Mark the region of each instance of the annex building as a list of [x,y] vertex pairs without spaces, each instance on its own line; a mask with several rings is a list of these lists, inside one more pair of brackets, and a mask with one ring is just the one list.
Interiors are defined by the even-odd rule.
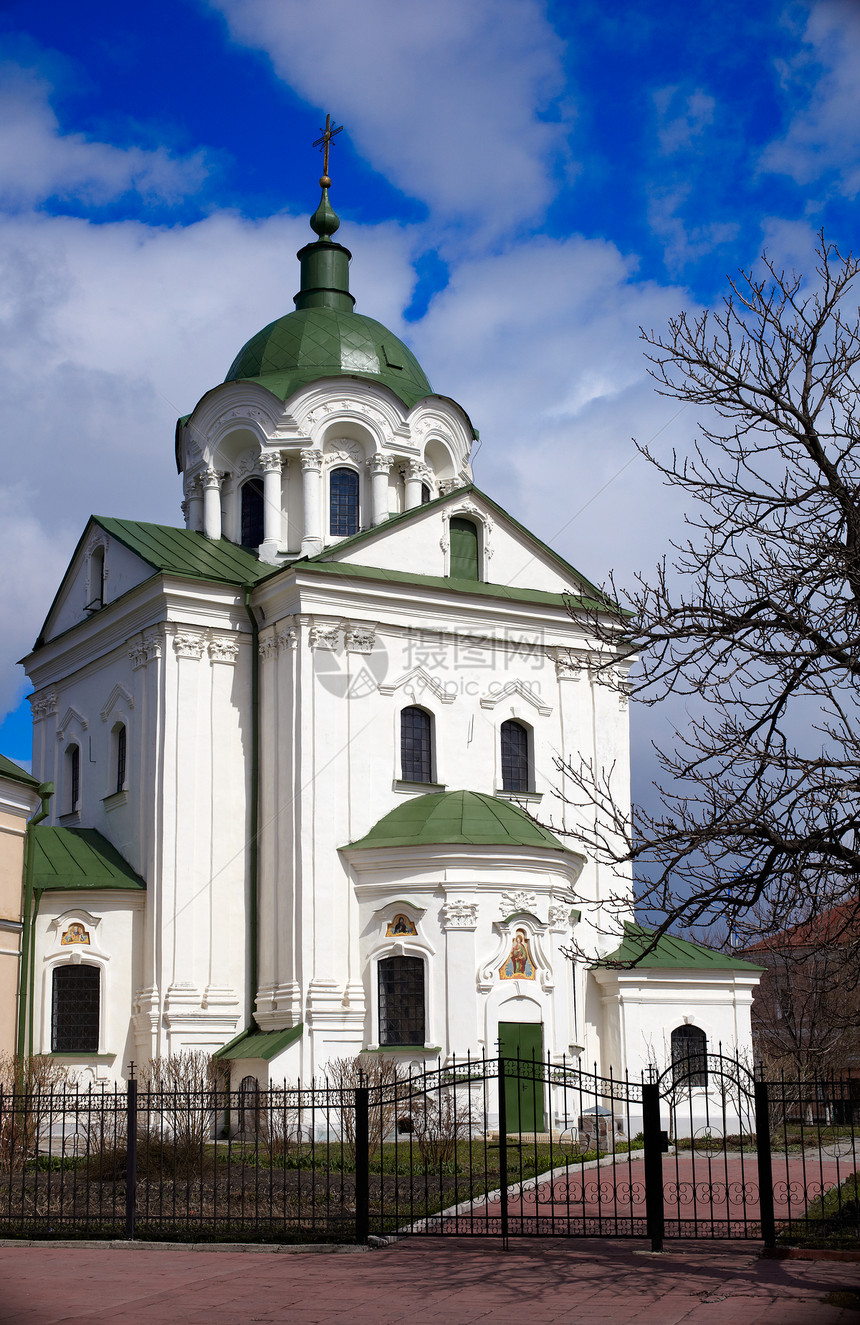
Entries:
[[[389,330],[353,307],[348,250],[332,238],[339,224],[325,188],[300,265],[296,306],[241,347],[230,370],[177,425],[175,445],[184,498],[179,528],[94,515],[85,529],[25,668],[33,683],[34,780],[56,784],[48,818],[36,829],[23,917],[22,1027],[31,1050],[68,1057],[89,1080],[123,1078],[128,1064],[190,1048],[220,1052],[237,1080],[308,1080],[337,1058],[381,1052],[424,1067],[467,1054],[532,1053],[631,1074],[671,1053],[673,1043],[748,1048],[755,967],[671,938],[637,967],[622,970],[600,961],[637,952],[630,880],[609,874],[578,847],[576,812],[556,794],[556,759],[581,753],[616,771],[618,795],[628,794],[628,716],[624,677],[607,671],[587,620],[606,601],[588,580],[475,486],[469,460],[476,431],[463,405],[433,390],[414,356]],[[628,925],[611,924],[602,904],[620,891],[631,897]]]

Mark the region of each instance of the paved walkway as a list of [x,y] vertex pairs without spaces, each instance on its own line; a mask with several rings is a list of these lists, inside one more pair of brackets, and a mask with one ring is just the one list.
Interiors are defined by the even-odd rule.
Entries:
[[505,1254],[496,1240],[413,1238],[374,1252],[295,1254],[148,1248],[0,1246],[0,1321],[5,1325],[57,1325],[61,1322],[108,1322],[112,1325],[175,1325],[249,1325],[253,1322],[299,1322],[303,1325],[378,1325],[515,1321],[538,1325],[562,1322],[584,1325],[609,1322],[666,1325],[855,1325],[860,1321],[860,1264],[759,1260],[752,1248],[727,1243],[685,1244],[658,1257],[646,1253],[639,1242],[517,1240]]

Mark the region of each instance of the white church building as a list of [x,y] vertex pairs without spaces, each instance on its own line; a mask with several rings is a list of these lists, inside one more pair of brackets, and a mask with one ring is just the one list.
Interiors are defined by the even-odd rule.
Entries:
[[[34,777],[56,784],[48,818],[37,828],[25,902],[21,1017],[27,1048],[64,1057],[88,1080],[125,1079],[128,1064],[186,1049],[216,1050],[238,1079],[308,1081],[334,1059],[383,1052],[424,1068],[471,1054],[526,1053],[633,1075],[677,1044],[748,1049],[756,967],[680,940],[666,939],[637,967],[619,968],[600,959],[636,956],[631,883],[588,857],[578,844],[576,812],[557,794],[557,760],[585,755],[615,772],[617,795],[628,794],[628,706],[622,675],[608,675],[587,619],[605,600],[587,579],[475,487],[469,463],[475,428],[461,404],[434,392],[411,351],[383,325],[353,310],[348,250],[331,238],[339,225],[325,189],[311,222],[316,238],[301,250],[296,308],[259,332],[240,351],[228,373],[176,427],[176,459],[185,492],[181,527],[91,517],[25,666],[33,683]],[[604,913],[605,900],[626,891],[631,900],[627,925]]]

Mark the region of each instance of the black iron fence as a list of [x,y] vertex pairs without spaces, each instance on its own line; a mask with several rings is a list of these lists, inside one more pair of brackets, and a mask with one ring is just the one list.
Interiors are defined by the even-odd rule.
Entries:
[[241,1089],[150,1089],[130,1080],[126,1089],[0,1090],[0,1236],[103,1237],[245,1241],[358,1240],[406,1232],[417,1235],[648,1237],[656,1248],[667,1238],[742,1237],[770,1244],[806,1238],[846,1241],[860,1237],[857,1142],[858,1082],[845,1078],[764,1081],[733,1059],[715,1055],[680,1062],[639,1082],[584,1071],[563,1061],[466,1058],[429,1072],[358,1075],[356,1085],[330,1084],[263,1089],[246,1081]]

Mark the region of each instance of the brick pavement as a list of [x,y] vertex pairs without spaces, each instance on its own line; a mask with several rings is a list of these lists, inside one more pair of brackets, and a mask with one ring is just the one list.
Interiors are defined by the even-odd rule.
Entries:
[[[250,1325],[254,1322],[301,1321],[302,1325],[388,1325],[436,1322],[457,1325],[504,1320],[549,1325],[553,1322],[670,1325],[859,1325],[860,1265],[796,1261],[763,1261],[747,1246],[715,1242],[678,1244],[659,1257],[648,1254],[641,1242],[541,1240],[516,1240],[505,1254],[497,1240],[414,1238],[374,1252],[299,1254],[135,1247],[0,1246],[0,1323],[8,1325],[58,1325],[63,1322],[164,1325]],[[844,1294],[842,1304],[828,1305],[824,1299],[835,1292]]]

